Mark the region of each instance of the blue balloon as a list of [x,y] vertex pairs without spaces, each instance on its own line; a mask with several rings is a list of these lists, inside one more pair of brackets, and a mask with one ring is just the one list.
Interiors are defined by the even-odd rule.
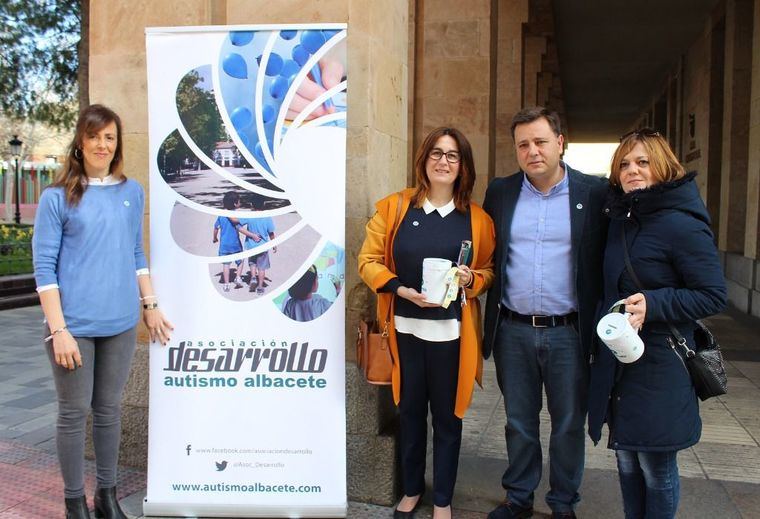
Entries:
[[254,33],[251,31],[235,31],[230,33],[230,40],[233,45],[238,46],[242,46],[247,44],[251,42],[254,37]]
[[264,156],[263,151],[261,144],[261,143],[257,142],[254,148],[254,156],[258,159],[260,163],[265,164],[266,164],[266,160]]
[[301,36],[300,40],[302,45],[308,52],[312,54],[319,50],[325,42],[325,38],[322,31],[315,31],[312,30],[308,31],[304,31]]
[[303,66],[309,58],[310,54],[302,45],[296,45],[292,51],[292,56],[295,61],[299,66]]
[[288,86],[288,80],[285,78],[280,76],[275,79],[270,86],[270,94],[273,98],[278,100],[283,98],[287,92]]
[[326,41],[332,38],[332,37],[340,32],[339,30],[323,30],[322,32],[324,37]]
[[262,112],[262,119],[265,124],[272,120],[276,114],[276,110],[274,106],[270,103],[266,103],[263,107]]
[[[283,60],[278,54],[272,53],[269,57],[266,68],[265,73],[268,76],[274,76],[279,74],[283,66]],[[264,56],[260,55],[255,59],[259,65],[259,67]]]
[[246,134],[244,133],[239,133],[238,135],[240,140],[244,146],[246,148],[250,149],[249,146],[249,140]]
[[247,65],[244,59],[240,54],[234,53],[230,53],[223,59],[222,68],[229,76],[241,79],[247,79]]
[[266,70],[266,75],[271,77],[279,74],[283,67],[283,60],[281,56],[275,53],[271,53],[268,60]]
[[253,117],[251,112],[248,108],[244,107],[238,107],[233,110],[230,116],[233,125],[238,132],[240,132],[249,127],[250,127],[253,121]]
[[281,71],[280,70],[280,75],[284,77],[288,77],[297,74],[301,67],[293,60],[290,59],[285,61]]
[[285,40],[290,40],[294,38],[296,36],[297,32],[296,30],[282,30],[284,31],[280,31],[280,37],[281,37]]

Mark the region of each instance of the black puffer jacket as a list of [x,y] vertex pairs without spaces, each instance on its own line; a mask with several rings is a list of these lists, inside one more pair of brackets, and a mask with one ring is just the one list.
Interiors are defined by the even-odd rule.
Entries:
[[646,347],[643,356],[633,364],[621,364],[602,343],[592,363],[589,405],[589,435],[595,443],[600,440],[602,424],[606,421],[610,429],[609,448],[644,451],[671,451],[689,447],[699,440],[701,429],[698,404],[691,381],[681,361],[667,343],[669,320],[691,342],[693,335],[694,321],[721,312],[726,306],[726,287],[707,212],[691,173],[678,180],[625,194],[619,189],[612,189],[604,210],[611,219],[604,259],[605,291],[603,309],[607,309],[618,300],[640,291],[626,272],[621,231],[624,227],[633,269],[645,288],[646,308],[645,322],[640,333]]

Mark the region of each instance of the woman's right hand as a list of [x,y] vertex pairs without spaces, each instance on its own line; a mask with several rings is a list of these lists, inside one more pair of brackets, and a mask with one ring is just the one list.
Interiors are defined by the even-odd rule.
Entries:
[[67,369],[72,370],[82,366],[82,358],[76,341],[67,329],[54,335],[52,340],[55,363]]
[[425,308],[440,307],[440,304],[430,303],[425,300],[425,295],[411,288],[401,286],[396,292],[398,296],[408,300],[420,307]]

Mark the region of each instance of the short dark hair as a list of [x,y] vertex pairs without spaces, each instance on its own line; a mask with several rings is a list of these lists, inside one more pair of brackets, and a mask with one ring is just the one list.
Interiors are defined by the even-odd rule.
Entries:
[[315,280],[317,279],[317,269],[315,265],[311,265],[297,282],[287,290],[290,296],[295,299],[302,300],[307,299],[313,289]]
[[222,204],[225,210],[234,210],[236,204],[240,201],[240,197],[238,193],[234,191],[229,191],[224,194]]
[[518,125],[530,123],[541,118],[546,119],[555,135],[557,136],[562,135],[561,122],[558,114],[554,111],[541,106],[537,106],[522,109],[513,116],[511,124],[511,133],[513,140],[515,135],[515,130]]

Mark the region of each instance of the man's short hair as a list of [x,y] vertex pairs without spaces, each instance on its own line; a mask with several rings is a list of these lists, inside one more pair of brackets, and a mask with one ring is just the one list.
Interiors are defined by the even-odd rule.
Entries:
[[522,109],[513,116],[511,124],[511,133],[513,140],[515,135],[515,129],[517,125],[530,123],[541,118],[545,118],[549,124],[554,134],[558,136],[562,133],[559,115],[554,111],[541,106],[536,106]]

